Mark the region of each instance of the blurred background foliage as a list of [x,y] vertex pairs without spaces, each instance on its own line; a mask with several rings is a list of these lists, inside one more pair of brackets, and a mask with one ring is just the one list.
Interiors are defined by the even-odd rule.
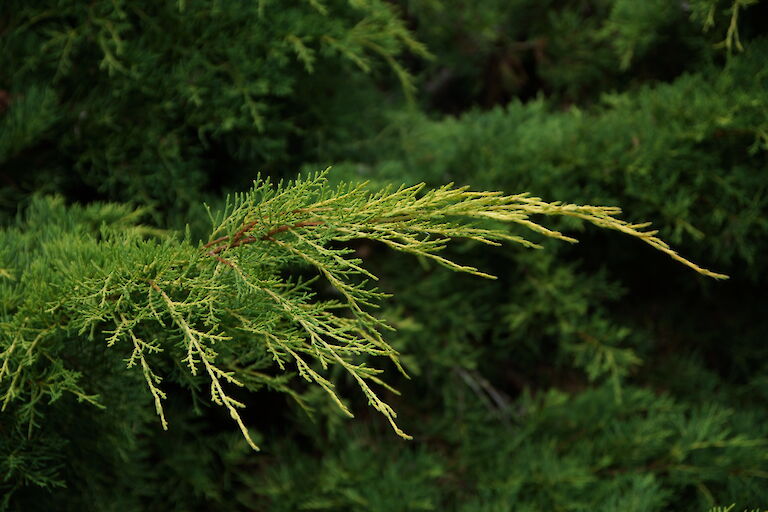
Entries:
[[[545,199],[621,206],[631,220],[651,220],[681,253],[732,277],[728,282],[709,282],[638,243],[609,233],[585,231],[575,247],[542,241],[546,250],[488,249],[467,242],[456,245],[453,256],[500,277],[494,282],[459,276],[430,264],[415,265],[375,244],[358,243],[355,251],[396,296],[382,313],[397,329],[387,339],[402,355],[411,380],[387,373],[402,395],[389,397],[413,441],[402,441],[353,397],[354,420],[343,419],[321,393],[306,392],[311,417],[282,394],[266,391],[246,397],[264,453],[252,454],[224,415],[169,390],[174,426],[164,434],[152,414],[151,399],[125,372],[111,372],[107,359],[101,377],[119,392],[103,412],[62,400],[52,420],[59,434],[28,446],[9,445],[0,414],[0,472],[10,510],[317,510],[596,511],[705,510],[716,505],[765,506],[768,502],[768,362],[766,305],[768,225],[768,3],[756,0],[395,0],[210,0],[148,1],[4,0],[0,6],[0,213],[8,224],[35,194],[60,194],[66,202],[116,201],[151,209],[146,221],[161,229],[189,227],[199,237],[207,222],[200,203],[218,204],[226,192],[245,189],[258,172],[278,178],[334,164],[331,179],[391,183],[466,184],[476,188],[532,193]],[[339,373],[336,385],[350,391],[355,384]],[[580,230],[579,224],[562,220],[559,229]]]

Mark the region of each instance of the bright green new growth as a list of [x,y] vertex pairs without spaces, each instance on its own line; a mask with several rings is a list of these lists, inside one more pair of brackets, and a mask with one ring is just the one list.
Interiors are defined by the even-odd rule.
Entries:
[[[235,196],[219,214],[209,213],[213,228],[207,243],[193,243],[189,234],[180,240],[136,225],[137,213],[114,205],[70,209],[72,215],[56,217],[56,203],[36,202],[39,226],[31,213],[25,229],[3,231],[0,286],[12,291],[2,308],[0,386],[3,409],[16,402],[30,432],[38,423],[37,405],[68,393],[99,406],[99,397],[82,384],[83,372],[68,367],[67,347],[86,337],[88,349],[101,342],[123,353],[128,368],[138,368],[147,384],[164,429],[169,427],[163,409],[162,375],[185,366],[191,389],[206,384],[212,401],[227,410],[253,449],[257,449],[239,412],[246,405],[231,394],[236,387],[255,389],[265,385],[300,399],[286,384],[286,373],[294,366],[302,378],[323,388],[346,414],[353,416],[322,371],[336,365],[353,377],[373,407],[386,417],[398,435],[409,438],[396,424],[396,413],[373,388],[374,383],[392,391],[379,377],[383,370],[368,366],[364,356],[385,356],[401,369],[397,353],[379,333],[388,326],[369,312],[387,295],[369,284],[377,279],[345,243],[359,239],[375,240],[393,249],[429,259],[452,270],[493,278],[474,267],[458,264],[438,254],[452,238],[466,238],[492,246],[508,240],[531,248],[538,245],[509,230],[508,224],[516,224],[543,235],[571,242],[576,240],[538,224],[533,215],[556,215],[573,217],[638,238],[698,272],[716,278],[726,278],[680,257],[643,224],[631,224],[617,218],[619,208],[548,203],[526,194],[504,195],[498,192],[475,192],[450,185],[427,191],[423,185],[371,192],[365,184],[329,186],[325,172],[274,187],[267,181],[257,181],[249,192]],[[283,271],[307,266],[316,276],[308,280],[286,280]],[[321,297],[309,284],[321,277],[332,287],[334,298]],[[100,222],[99,238],[91,233]]]

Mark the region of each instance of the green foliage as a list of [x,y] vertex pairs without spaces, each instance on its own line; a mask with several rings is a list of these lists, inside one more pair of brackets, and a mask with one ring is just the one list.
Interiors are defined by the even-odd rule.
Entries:
[[[391,7],[382,1],[295,1],[278,5],[272,2],[102,2],[91,5],[76,1],[35,3],[7,1],[0,8],[3,36],[0,42],[0,89],[10,96],[11,106],[0,128],[13,134],[0,151],[6,181],[13,182],[16,194],[32,189],[55,192],[79,186],[102,197],[153,205],[175,213],[198,202],[205,188],[231,182],[247,184],[236,165],[267,170],[297,165],[291,154],[313,136],[340,134],[345,129],[328,110],[337,106],[332,98],[360,88],[371,90],[376,83],[368,76],[382,68],[391,68],[409,95],[414,87],[410,76],[395,57],[408,50],[425,56],[425,49],[411,37]],[[73,173],[63,184],[47,180]],[[28,178],[29,167],[38,169],[34,180]],[[312,152],[301,150],[305,158]]]
[[[599,388],[574,394],[552,391],[537,397],[527,396],[513,407],[502,407],[496,420],[487,422],[486,403],[475,399],[474,390],[468,386],[458,386],[443,422],[435,422],[424,435],[424,445],[433,447],[428,457],[422,447],[397,449],[388,442],[386,448],[359,448],[373,442],[370,433],[351,430],[352,441],[339,439],[337,448],[314,459],[295,461],[294,450],[287,446],[279,464],[254,486],[273,498],[274,510],[293,510],[301,503],[314,510],[393,510],[391,501],[374,497],[392,488],[403,510],[508,510],[510,503],[522,510],[562,509],[571,510],[642,510],[683,509],[685,492],[696,489],[710,495],[738,479],[739,472],[763,473],[765,437],[751,438],[755,420],[719,406],[693,407],[667,396],[635,388],[627,389],[622,404],[615,402],[611,389]],[[750,496],[756,503],[766,499],[765,490],[757,486],[750,489]],[[360,497],[346,489],[362,480],[366,494]],[[390,468],[402,468],[400,475],[385,472]],[[455,422],[462,428],[450,429],[447,422]],[[446,440],[440,432],[451,432]]]
[[[0,449],[0,510],[457,510],[721,510],[750,509],[768,503],[765,401],[768,397],[765,296],[768,237],[765,167],[768,144],[765,2],[746,0],[633,1],[577,0],[457,2],[452,0],[128,1],[7,1],[0,4]],[[708,273],[676,255],[660,239],[731,277],[727,282],[700,278],[661,253]],[[296,168],[335,168],[290,182]],[[628,238],[583,226],[589,223],[627,233]],[[470,190],[529,191],[516,196]]]
[[485,107],[504,104],[517,98],[530,99],[542,94],[562,105],[587,104],[599,99],[602,93],[623,89],[645,81],[669,80],[686,71],[692,71],[718,57],[720,46],[732,51],[742,50],[739,32],[753,34],[765,12],[756,1],[693,0],[684,2],[613,0],[526,0],[470,2],[454,2],[447,0],[401,0],[406,12],[417,27],[416,31],[437,57],[422,72],[430,105],[453,114],[475,104]]
[[[663,227],[661,234],[700,258],[717,262],[740,280],[765,281],[765,268],[759,256],[766,249],[768,208],[765,198],[766,119],[765,42],[755,42],[720,71],[713,67],[695,75],[685,75],[673,82],[606,96],[601,105],[585,110],[557,111],[544,99],[434,121],[412,113],[395,118],[391,151],[382,156],[380,139],[372,165],[350,164],[341,169],[344,176],[373,176],[382,182],[407,178],[435,183],[454,180],[480,187],[521,187],[543,197],[557,197],[576,202],[623,205],[642,218],[651,218]],[[618,398],[624,381],[655,365],[658,332],[675,332],[689,350],[720,353],[720,343],[737,331],[758,344],[762,327],[753,322],[763,302],[755,297],[752,307],[734,301],[739,291],[720,301],[701,300],[702,290],[690,286],[687,276],[679,276],[649,291],[647,285],[612,306],[628,290],[638,290],[638,281],[616,282],[618,274],[632,275],[652,257],[620,242],[599,238],[578,251],[558,247],[543,254],[508,254],[503,261],[476,253],[503,280],[500,286],[471,292],[427,271],[419,274],[418,285],[408,288],[412,275],[398,286],[409,309],[395,313],[409,329],[398,335],[404,351],[415,351],[417,361],[438,364],[448,353],[464,367],[475,368],[483,361],[504,355],[513,361],[515,388],[547,384],[536,365],[579,368],[592,381],[610,380]],[[745,360],[762,361],[762,351],[752,352],[747,341],[740,347],[753,355],[721,357],[721,361],[737,360],[741,372],[762,372],[763,364],[752,365]],[[711,308],[724,311],[719,325],[702,318]],[[493,304],[493,310],[477,311],[465,303],[466,293],[474,294],[470,304]],[[453,311],[451,322],[429,315],[431,309]],[[433,344],[422,341],[438,331],[442,336]],[[659,319],[658,305],[664,303],[669,313]],[[609,270],[595,261],[612,261]],[[697,326],[710,325],[703,337]],[[675,293],[676,301],[665,300],[667,293]],[[681,318],[692,318],[683,330]],[[500,371],[487,364],[483,372]],[[641,293],[650,299],[632,300]],[[571,262],[575,258],[586,260],[580,265]],[[444,363],[450,369],[455,363],[450,359]],[[701,314],[690,313],[701,306]]]
[[528,103],[517,102],[487,111],[472,111],[461,117],[434,121],[419,115],[408,115],[396,120],[399,138],[392,146],[397,149],[383,158],[379,148],[377,169],[358,173],[356,168],[346,168],[350,174],[372,175],[383,181],[406,176],[435,183],[454,179],[477,186],[518,186],[542,196],[563,198],[572,201],[630,205],[634,216],[657,219],[666,228],[665,235],[677,244],[712,236],[716,242],[707,246],[711,256],[728,264],[737,259],[748,263],[757,272],[761,271],[756,258],[764,250],[759,241],[766,239],[765,184],[758,170],[764,165],[768,143],[768,122],[765,91],[768,85],[765,63],[766,41],[761,41],[730,62],[721,73],[712,67],[698,74],[682,76],[673,83],[642,88],[631,93],[605,95],[600,106],[589,110],[554,111],[544,99]]
[[[171,374],[183,385],[195,389],[207,385],[211,402],[226,409],[252,449],[258,449],[239,412],[246,405],[228,390],[236,386],[256,390],[266,386],[302,400],[279,373],[294,365],[299,376],[325,390],[344,413],[353,416],[322,371],[336,366],[351,375],[371,406],[385,416],[399,436],[411,438],[395,424],[396,413],[371,386],[375,384],[393,391],[361,356],[388,357],[401,369],[397,353],[382,337],[381,328],[389,327],[369,312],[385,295],[366,283],[377,278],[362,267],[360,258],[348,257],[354,250],[336,244],[362,239],[377,241],[392,249],[431,260],[455,270],[492,278],[474,267],[460,265],[437,254],[451,238],[465,238],[491,246],[507,240],[533,248],[537,245],[492,224],[505,221],[566,242],[575,240],[529,220],[535,214],[568,216],[632,235],[705,275],[722,278],[678,256],[644,227],[615,219],[618,209],[543,202],[526,194],[510,196],[447,186],[422,193],[423,185],[371,193],[363,185],[328,187],[323,173],[275,187],[258,181],[250,192],[235,197],[220,214],[211,214],[212,230],[207,243],[194,244],[189,237],[162,236],[134,222],[140,213],[113,204],[65,210],[60,200],[35,202],[22,226],[2,232],[4,282],[0,379],[2,403],[14,431],[30,439],[48,422],[46,410],[65,396],[102,408],[101,396],[110,393],[111,380],[89,374],[105,347],[122,354],[106,356],[112,365],[122,359],[128,369],[143,377],[164,430],[169,427],[162,402],[167,398],[161,382]],[[45,487],[60,483],[47,473],[37,474],[37,462],[6,456],[9,473],[21,472],[8,490],[30,483]],[[305,281],[284,278],[282,271],[307,265],[331,286],[338,298],[321,300]],[[75,339],[80,351],[70,348]]]
[[[708,512],[733,512],[736,508],[736,506],[737,505],[733,504],[727,507],[714,507]],[[745,509],[745,512],[749,510],[749,512],[760,512],[760,509],[749,509]]]

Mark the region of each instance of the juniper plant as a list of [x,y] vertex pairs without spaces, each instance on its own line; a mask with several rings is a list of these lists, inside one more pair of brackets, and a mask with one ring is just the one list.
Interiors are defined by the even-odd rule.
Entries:
[[[345,243],[358,239],[375,240],[394,250],[426,258],[452,270],[493,278],[479,269],[450,260],[438,254],[452,238],[466,238],[489,246],[511,241],[532,248],[538,245],[509,228],[510,224],[571,243],[577,240],[535,222],[533,215],[569,216],[633,236],[702,274],[716,278],[725,278],[681,257],[643,225],[620,221],[618,208],[549,203],[527,194],[507,195],[497,192],[476,192],[450,185],[428,190],[422,185],[370,192],[365,183],[329,186],[325,172],[274,186],[267,180],[257,180],[249,192],[233,196],[222,211],[209,213],[212,228],[208,241],[195,243],[190,234],[179,236],[154,233],[131,222],[136,213],[108,205],[75,210],[80,222],[50,219],[47,224],[3,232],[3,309],[0,327],[2,410],[13,408],[29,435],[40,423],[44,401],[54,402],[66,393],[99,408],[99,392],[83,384],[83,365],[73,361],[73,339],[120,353],[128,370],[142,373],[163,428],[168,428],[162,382],[171,369],[186,368],[191,382],[206,382],[211,401],[226,409],[253,450],[258,448],[239,412],[246,404],[231,394],[236,387],[255,389],[265,384],[298,397],[279,376],[294,366],[301,378],[322,388],[345,414],[353,416],[324,372],[333,365],[352,375],[373,408],[383,414],[400,437],[410,437],[396,425],[396,413],[374,387],[392,390],[363,356],[388,357],[402,372],[397,353],[381,336],[387,324],[370,312],[386,294],[371,284],[377,279]],[[96,237],[84,226],[83,220],[111,214],[122,222],[101,223]],[[336,298],[320,298],[310,283],[320,277],[335,289]],[[312,279],[284,278],[284,271],[304,265],[316,275]]]

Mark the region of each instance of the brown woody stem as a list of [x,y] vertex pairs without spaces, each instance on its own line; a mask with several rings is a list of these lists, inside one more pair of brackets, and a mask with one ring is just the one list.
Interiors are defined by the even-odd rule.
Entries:
[[230,236],[223,236],[204,244],[203,249],[214,248],[205,253],[215,258],[222,263],[232,266],[232,263],[227,260],[220,257],[219,254],[225,250],[262,240],[274,240],[274,235],[294,229],[305,227],[323,225],[325,221],[303,221],[292,224],[285,224],[272,229],[260,237],[249,236],[243,237],[258,223],[258,219],[245,224],[231,237],[230,243],[226,244],[221,243],[230,240]]

